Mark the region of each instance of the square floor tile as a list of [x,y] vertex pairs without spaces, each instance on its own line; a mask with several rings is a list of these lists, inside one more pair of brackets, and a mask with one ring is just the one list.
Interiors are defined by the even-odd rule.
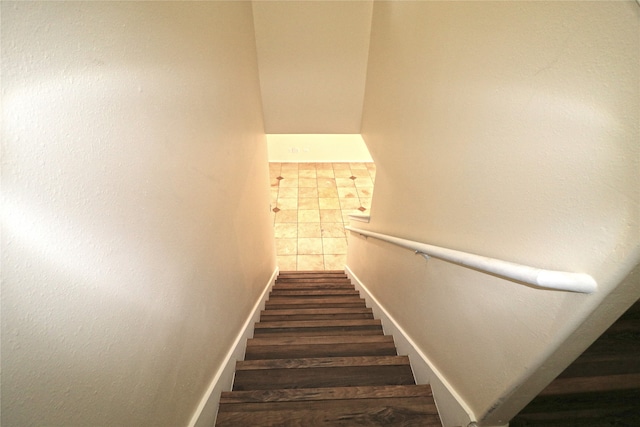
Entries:
[[281,188],[286,187],[298,187],[298,178],[285,178],[280,180],[280,184],[279,185]]
[[373,187],[373,181],[369,178],[364,177],[360,178],[355,179],[355,183],[356,187],[360,188],[365,187]]
[[297,270],[299,271],[320,270],[324,270],[324,259],[323,255],[298,255],[297,260]]
[[278,223],[297,223],[298,217],[298,211],[296,210],[279,210],[275,215],[275,222]]
[[357,188],[357,193],[360,198],[371,198],[373,193],[373,187],[365,187],[363,188]]
[[299,198],[298,201],[298,209],[305,210],[317,210],[319,209],[319,205],[318,200],[320,199],[314,198]]
[[338,209],[336,210],[320,210],[320,222],[323,223],[338,223],[342,221],[342,211]]
[[351,210],[359,208],[361,206],[360,202],[358,198],[342,198],[340,199],[341,209],[344,210]]
[[[297,226],[298,233],[297,238],[316,238],[323,237],[323,232],[321,228],[321,224],[316,222],[314,223],[298,223]],[[334,237],[340,237],[339,235]],[[329,235],[325,237],[330,237]]]
[[338,197],[338,192],[337,188],[333,187],[334,188],[318,188],[317,191],[317,196],[315,197],[326,198],[334,198]]
[[317,181],[317,179],[313,178],[299,178],[298,182],[298,186],[301,187],[316,187],[318,186]]
[[304,223],[313,222],[320,222],[320,219],[319,210],[299,210],[298,213],[298,222]]
[[314,170],[299,170],[299,178],[312,179],[314,179],[314,181],[317,177],[315,168]]
[[298,189],[299,191],[299,198],[318,198],[319,192],[318,188],[302,187]]
[[328,169],[321,169],[317,170],[316,174],[317,178],[333,178],[335,177],[334,172],[332,168]]
[[355,189],[357,187],[356,186],[353,179],[348,178],[336,178],[336,186],[339,188],[351,188]]
[[323,242],[323,250],[325,254],[347,254],[347,238],[322,238]]
[[301,170],[316,170],[316,163],[299,163],[298,165],[298,169]]
[[298,223],[276,223],[274,226],[274,234],[275,238],[298,238]]
[[334,188],[336,187],[336,183],[335,179],[331,178],[321,178],[317,180],[317,187],[320,188]]
[[297,239],[284,238],[280,239],[275,239],[276,249],[276,255],[295,255],[297,252]]
[[342,222],[336,223],[325,223],[321,224],[321,229],[322,237],[327,237],[342,238],[346,237],[345,232],[344,226]]
[[280,176],[287,179],[295,179],[299,178],[299,174],[298,170],[286,169],[283,168],[281,171]]
[[338,178],[347,179],[352,176],[352,171],[349,169],[337,169],[339,170],[335,170],[334,173],[335,178]]
[[324,257],[324,266],[325,270],[344,270],[345,268],[347,258],[346,254],[335,255],[326,254]]
[[318,200],[320,210],[321,209],[341,209],[340,205],[339,198],[335,197],[337,198],[319,198]]
[[285,188],[280,188],[278,195],[279,197],[286,198],[297,198],[298,196],[298,188],[296,187],[283,187]]
[[277,265],[281,271],[295,271],[297,268],[297,255],[279,255],[275,258],[277,258]]
[[337,190],[338,196],[341,200],[347,198],[357,198],[357,190],[354,186],[354,188],[338,188]]
[[298,209],[298,198],[288,198],[278,197],[277,202],[277,207],[281,209],[282,210],[294,210]]
[[333,166],[332,163],[316,163],[316,169],[317,171],[322,170],[333,170]]
[[281,163],[281,170],[284,171],[296,171],[299,169],[298,164],[299,163]]
[[301,255],[319,254],[323,254],[323,246],[321,238],[298,238],[298,254]]

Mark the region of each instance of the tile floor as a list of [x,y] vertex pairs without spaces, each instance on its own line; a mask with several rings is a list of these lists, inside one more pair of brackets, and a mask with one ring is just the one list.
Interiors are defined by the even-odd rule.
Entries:
[[277,259],[280,270],[343,270],[346,263],[347,241],[344,225],[349,223],[349,214],[369,215],[375,179],[375,165],[371,163],[270,163],[271,197],[271,207],[275,214],[274,219]]

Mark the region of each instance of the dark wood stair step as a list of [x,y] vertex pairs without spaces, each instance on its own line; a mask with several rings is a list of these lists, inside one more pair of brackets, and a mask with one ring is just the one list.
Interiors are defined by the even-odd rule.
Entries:
[[373,319],[373,313],[371,308],[323,308],[321,309],[310,309],[268,310],[262,311],[260,318],[261,322],[292,320],[310,320],[333,319]]
[[343,272],[336,272],[327,271],[323,272],[318,272],[314,273],[308,272],[280,272],[276,280],[320,280],[327,279],[348,280],[348,276]]
[[285,289],[273,289],[270,298],[275,297],[293,297],[298,298],[317,297],[340,296],[354,296],[359,298],[360,296],[359,292],[352,288],[350,289],[340,289],[333,288],[329,289],[291,289],[293,290]]
[[578,393],[567,395],[556,395],[538,396],[534,401],[535,405],[528,405],[508,424],[516,427],[525,427],[529,426],[544,427],[591,427],[614,426],[640,426],[640,407],[637,403],[640,399],[640,390],[636,389],[629,390],[617,390],[605,393],[596,392]]
[[320,308],[343,307],[366,307],[365,299],[355,296],[347,295],[345,296],[334,296],[311,298],[300,298],[274,297],[270,297],[265,303],[265,309],[270,308],[274,308],[281,306],[292,308]]
[[303,369],[333,367],[392,366],[398,365],[409,366],[409,361],[408,356],[395,356],[372,356],[338,357],[305,358],[283,359],[261,360],[248,360],[236,362],[236,371],[247,370],[292,369]]
[[317,401],[341,399],[363,399],[386,398],[415,397],[432,397],[432,392],[429,385],[388,385],[386,386],[369,386],[291,389],[259,390],[244,391],[222,392],[220,404],[271,402]]
[[352,357],[264,360],[237,361],[233,390],[255,390],[293,388],[339,387],[381,385],[403,385],[416,384],[407,356],[384,356],[380,357]]
[[319,284],[305,283],[275,283],[272,289],[273,291],[278,290],[317,290],[332,289],[343,289],[354,290],[355,288],[353,284],[347,283],[323,283]]
[[365,335],[361,336],[330,336],[308,337],[273,337],[248,339],[246,349],[245,360],[315,357],[366,356],[375,356],[396,355],[397,351],[392,336],[378,335]]
[[347,278],[334,277],[310,278],[288,278],[278,278],[275,283],[278,284],[292,283],[299,284],[321,284],[326,283],[347,284],[351,284],[350,280]]
[[573,394],[587,392],[600,392],[631,389],[640,389],[640,373],[634,373],[632,374],[611,375],[584,377],[562,378],[557,378],[548,385],[538,396]]
[[356,426],[433,427],[441,427],[441,423],[434,404],[424,397],[405,397],[403,398],[343,399],[324,401],[298,402],[281,402],[265,404],[257,403],[249,403],[238,405],[221,405],[216,425],[222,427],[230,426],[237,427],[311,426]]
[[254,333],[254,337],[269,336],[308,336],[313,335],[317,336],[326,335],[360,335],[383,334],[381,321],[377,319],[363,319],[343,320],[340,319],[336,320],[324,320],[290,321],[262,322],[255,325]]

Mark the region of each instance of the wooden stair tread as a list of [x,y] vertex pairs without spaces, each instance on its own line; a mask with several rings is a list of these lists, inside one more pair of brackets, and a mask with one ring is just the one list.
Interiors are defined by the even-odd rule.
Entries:
[[613,390],[636,389],[640,389],[640,374],[636,373],[632,374],[610,375],[603,376],[558,378],[551,383],[540,393],[540,396],[559,395],[586,392],[600,392]]
[[261,315],[261,322],[266,322],[264,323],[289,320],[294,321],[305,321],[329,319],[338,320],[372,319],[373,319],[373,313],[364,313],[322,314],[315,315],[311,314],[307,315],[294,315],[296,314],[282,316],[276,315],[272,315],[268,314]]
[[415,384],[413,374],[409,365],[399,365],[346,366],[312,367],[301,369],[284,368],[280,369],[248,370],[237,370],[235,374],[233,390],[248,390],[294,388],[342,387],[347,386],[392,385],[406,385]]
[[344,295],[356,296],[360,297],[359,293],[353,289],[337,289],[332,289],[273,289],[271,293],[271,297],[285,297],[283,296],[292,297],[311,297],[315,296]]
[[377,366],[385,366],[402,365],[409,366],[409,360],[407,356],[359,356],[355,357],[334,357],[312,358],[282,359],[257,360],[239,361],[236,364],[236,370],[254,370],[277,369],[303,369],[323,367]]
[[364,300],[358,296],[350,295],[346,295],[344,296],[323,296],[310,299],[311,298],[292,298],[276,296],[270,297],[269,300],[265,301],[265,306],[282,305],[299,306],[307,304],[311,304],[318,305],[317,309],[326,306],[330,306],[334,304],[343,304],[347,303],[352,304],[358,304],[362,306],[366,306]]
[[380,334],[372,335],[337,335],[315,336],[259,336],[248,340],[245,355],[245,360],[320,357],[397,355],[393,337]]
[[222,392],[220,403],[240,403],[285,401],[289,402],[300,401],[332,400],[339,399],[363,399],[386,398],[415,397],[432,397],[431,387],[427,385],[388,385],[382,386],[338,387],[298,389],[256,390],[246,391],[242,391]]
[[272,287],[272,291],[287,290],[313,290],[336,289],[344,289],[353,290],[356,288],[350,283],[335,283],[322,283],[318,284],[308,283],[277,283]]
[[336,308],[313,308],[309,309],[305,308],[273,309],[267,310],[263,310],[261,314],[266,314],[274,316],[279,315],[285,316],[292,315],[322,315],[345,314],[367,314],[372,313],[372,309],[365,307],[350,307],[342,308],[338,307]]
[[260,322],[286,321],[301,320],[344,319],[374,319],[372,310],[367,308],[339,308],[335,309],[301,309],[279,310],[274,309],[261,311]]
[[381,326],[381,321],[377,319],[350,319],[340,320],[342,319],[335,320],[329,319],[331,320],[318,320],[296,321],[278,321],[261,323],[255,324],[255,331],[272,329],[293,328],[307,328],[330,327],[347,327],[370,326]]
[[227,405],[221,406],[216,425],[222,427],[230,426],[237,427],[306,426],[366,426],[425,427],[441,427],[441,423],[434,404],[425,401],[425,397],[414,397],[410,398],[372,399],[353,399],[313,402],[287,402],[269,403],[267,409],[263,403],[252,403],[240,405]]
[[247,345],[279,345],[283,346],[298,345],[320,345],[325,344],[330,345],[351,344],[374,343],[393,343],[393,337],[388,335],[373,335],[371,336],[336,336],[314,337],[255,337],[247,341]]
[[351,281],[347,278],[335,277],[313,278],[295,278],[280,278],[276,280],[276,284],[290,283],[305,284],[313,284],[332,283],[347,284],[351,285]]

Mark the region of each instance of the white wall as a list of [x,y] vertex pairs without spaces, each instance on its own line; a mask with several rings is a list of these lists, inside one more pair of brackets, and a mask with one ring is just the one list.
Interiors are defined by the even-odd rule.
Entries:
[[267,134],[268,157],[270,162],[372,162],[372,159],[364,141],[360,134],[342,134],[338,135],[330,134]]
[[266,132],[272,134],[359,134],[360,129],[371,21],[372,0],[359,1],[253,1],[260,77]]
[[268,172],[250,2],[85,2],[2,2],[3,151],[2,156],[3,217],[2,244],[2,426],[37,426],[178,426],[187,424],[275,267],[272,230],[269,223]]
[[598,280],[600,289],[594,296],[539,290],[434,260],[427,262],[405,250],[353,236],[350,241],[348,265],[421,348],[484,425],[504,424],[531,398],[640,295],[638,274],[627,276],[640,260],[639,113],[639,8],[636,2],[375,2],[362,132],[377,167],[376,191],[367,228],[410,239],[544,268],[590,273]]

